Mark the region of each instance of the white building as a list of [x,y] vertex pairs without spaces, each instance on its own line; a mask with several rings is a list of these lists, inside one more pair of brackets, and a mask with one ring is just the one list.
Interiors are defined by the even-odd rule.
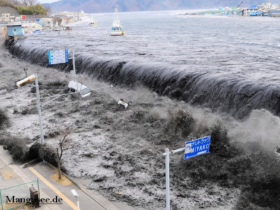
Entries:
[[53,29],[53,19],[51,18],[42,18],[41,17],[40,22],[43,23],[43,28],[46,29]]
[[269,1],[268,3],[264,3],[258,7],[260,8],[258,9],[268,9],[269,10],[280,9],[279,7],[280,5],[278,4],[271,4]]

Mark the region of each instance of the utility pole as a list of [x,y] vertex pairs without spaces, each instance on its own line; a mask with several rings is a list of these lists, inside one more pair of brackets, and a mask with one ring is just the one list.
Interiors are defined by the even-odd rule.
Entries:
[[16,84],[19,88],[20,87],[24,84],[35,80],[36,92],[37,102],[37,106],[39,118],[40,130],[40,135],[41,137],[40,142],[42,146],[44,143],[44,137],[42,123],[41,109],[40,100],[39,90],[38,79],[38,75],[36,74],[34,74],[22,80],[17,82]]
[[72,53],[73,55],[73,60],[72,58],[73,64],[73,78],[76,83],[76,72],[75,65],[75,61],[74,48]]
[[36,74],[34,75],[35,77],[36,90],[37,102],[38,112],[39,116],[40,132],[41,139],[40,142],[42,146],[44,143],[44,137],[42,123],[41,109],[40,100],[39,90],[38,79],[38,75]]
[[166,210],[170,210],[170,195],[169,180],[169,150],[167,147],[165,150],[165,158],[166,174]]

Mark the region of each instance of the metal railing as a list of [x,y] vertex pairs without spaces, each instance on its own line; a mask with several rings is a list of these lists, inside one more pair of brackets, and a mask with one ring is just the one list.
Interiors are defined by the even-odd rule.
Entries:
[[38,180],[34,180],[29,182],[28,182],[12,186],[6,188],[0,189],[0,204],[1,210],[10,210],[21,207],[27,204],[26,200],[29,199],[30,199],[30,187],[34,187],[38,192],[39,200],[40,198],[40,193],[39,182]]

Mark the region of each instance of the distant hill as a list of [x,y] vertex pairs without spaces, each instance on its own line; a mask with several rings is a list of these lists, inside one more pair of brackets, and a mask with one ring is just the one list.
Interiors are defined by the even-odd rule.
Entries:
[[14,6],[14,5],[10,3],[5,0],[0,0],[0,15],[1,17],[3,13],[9,13],[15,16],[19,16],[19,14],[17,10],[16,6]]
[[36,15],[40,14],[45,15],[46,13],[46,11],[44,7],[40,4],[31,5],[27,6],[19,5],[15,5],[5,0],[0,0],[0,15],[1,17],[3,13],[9,13],[14,16],[25,15]]
[[[128,11],[142,11],[165,10],[169,10],[192,9],[202,9],[222,7],[228,6],[232,7],[240,4],[241,0],[226,0],[228,1],[220,0],[167,0],[64,0],[56,2],[49,4],[44,4],[51,7],[53,12],[64,11],[78,11],[82,10],[88,13],[92,12],[96,13],[101,12],[113,12],[115,5],[118,5],[119,11],[125,12]],[[244,6],[248,6],[256,4],[261,4],[267,1],[261,0],[244,0]],[[271,3],[274,3],[272,0]]]

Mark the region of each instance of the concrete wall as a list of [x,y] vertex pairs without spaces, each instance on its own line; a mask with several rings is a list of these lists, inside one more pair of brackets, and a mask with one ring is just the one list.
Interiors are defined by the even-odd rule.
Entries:
[[0,15],[2,18],[2,13],[10,13],[10,15],[16,16],[20,16],[20,15],[16,9],[9,7],[4,7],[0,6]]

